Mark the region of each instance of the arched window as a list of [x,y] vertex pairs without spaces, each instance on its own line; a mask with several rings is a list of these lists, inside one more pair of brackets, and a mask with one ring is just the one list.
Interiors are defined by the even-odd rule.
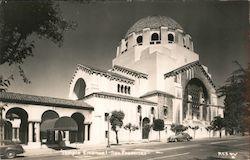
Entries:
[[168,112],[168,108],[166,107],[164,107],[163,113],[164,111],[164,116],[167,116]]
[[121,93],[125,92],[124,91],[124,87],[125,86],[121,85]]
[[137,39],[137,43],[140,44],[143,42],[143,37],[142,36],[138,36]]
[[155,114],[155,110],[153,106],[151,109],[151,114],[155,115],[153,114]]
[[169,43],[173,43],[174,41],[174,35],[170,33],[169,35],[168,33],[168,41]]
[[139,104],[137,108],[137,113],[141,113],[141,106]]
[[117,87],[117,91],[119,94],[120,90],[120,84],[118,84]]
[[76,82],[73,90],[73,94],[76,98],[77,99],[81,99],[85,97],[86,84],[84,80],[85,79],[79,78]]
[[130,87],[128,87],[128,94],[130,94]]
[[159,35],[157,33],[153,33],[151,36],[151,41],[155,41],[159,40]]
[[125,86],[124,89],[124,93],[127,94],[127,86]]

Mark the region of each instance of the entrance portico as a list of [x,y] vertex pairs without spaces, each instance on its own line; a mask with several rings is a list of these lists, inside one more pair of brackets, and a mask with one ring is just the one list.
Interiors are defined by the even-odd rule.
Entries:
[[[89,131],[91,128],[91,120],[92,122],[91,114],[93,107],[84,102],[53,98],[47,97],[35,96],[13,93],[0,93],[0,100],[8,104],[8,105],[3,112],[3,118],[5,121],[5,133],[4,139],[9,139],[15,141],[17,141],[30,147],[39,147],[43,144],[48,142],[51,143],[55,143],[63,140],[66,144],[77,142],[84,143],[85,140],[89,140]],[[54,124],[55,125],[53,129],[48,129],[45,131],[42,127],[46,121],[53,119],[63,120],[66,117],[67,120],[62,123],[58,121],[54,121],[53,123],[47,123],[50,125]],[[76,141],[70,141],[70,132],[73,131],[81,138],[81,141],[79,137]],[[69,119],[73,121],[76,125],[76,128],[72,129],[72,125],[66,126]],[[84,118],[80,119],[74,119],[74,115],[80,115]],[[77,124],[82,124],[82,127],[79,131]],[[84,122],[88,122],[90,124],[85,124]],[[72,135],[71,138],[75,139]],[[55,128],[59,126],[59,128]]]

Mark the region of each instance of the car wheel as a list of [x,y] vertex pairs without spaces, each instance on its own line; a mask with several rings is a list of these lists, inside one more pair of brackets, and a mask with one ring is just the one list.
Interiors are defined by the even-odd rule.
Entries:
[[16,155],[15,151],[7,151],[5,156],[7,156],[5,157],[11,159],[15,157],[16,157]]

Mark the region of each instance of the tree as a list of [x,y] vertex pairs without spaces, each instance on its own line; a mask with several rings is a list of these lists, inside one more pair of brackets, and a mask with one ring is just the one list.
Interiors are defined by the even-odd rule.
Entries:
[[6,79],[5,80],[1,74],[0,76],[0,92],[5,92],[10,85],[10,81],[13,80],[14,80],[13,75],[12,75]]
[[4,125],[5,123],[2,116],[3,112],[2,114],[3,110],[5,110],[5,107],[9,106],[7,104],[3,103],[0,102],[0,141],[1,143],[3,139],[4,141]]
[[219,131],[220,137],[221,139],[221,134],[223,127],[224,129],[226,125],[225,124],[225,119],[220,117],[221,116],[217,116],[213,118],[215,119],[212,121],[211,122],[212,129],[215,131]]
[[[31,36],[35,35],[40,38],[44,38],[48,39],[53,42],[59,46],[61,46],[63,39],[63,33],[68,29],[73,27],[72,23],[65,21],[63,17],[60,14],[59,6],[56,2],[51,0],[41,1],[11,1],[5,0],[0,2],[0,65],[7,64],[10,66],[14,65],[18,68],[20,75],[23,79],[25,83],[30,83],[24,72],[21,65],[23,64],[25,59],[34,55],[33,50],[35,46],[35,40],[31,40]],[[2,81],[0,84],[4,84]],[[5,91],[2,88],[1,91]]]
[[175,134],[177,134],[185,131],[189,128],[180,124],[171,124],[171,131],[175,132]]
[[237,61],[233,62],[239,67],[235,70],[226,81],[226,84],[218,89],[219,96],[221,97],[225,97],[224,101],[225,109],[224,117],[226,122],[226,129],[230,134],[234,134],[235,132],[239,132],[243,133],[248,130],[250,132],[249,128],[250,118],[249,94],[249,90],[250,84],[249,86],[250,70],[250,64],[248,64],[248,68],[246,69],[241,66]]
[[194,134],[194,140],[195,138],[195,134],[197,129],[198,131],[199,127],[200,126],[189,126],[189,128],[193,130]]
[[131,131],[134,131],[139,129],[139,127],[135,125],[133,125],[130,123],[128,123],[128,124],[124,126],[124,129],[129,131],[129,142],[130,144],[130,139]]
[[164,129],[164,121],[161,119],[155,119],[153,122],[153,130],[155,131],[159,131],[159,142],[160,140],[160,131],[163,131]]
[[210,139],[210,134],[213,129],[213,127],[211,126],[207,126],[206,129],[209,133],[209,137]]
[[110,119],[111,129],[115,132],[116,136],[116,140],[117,144],[119,144],[118,133],[119,129],[121,128],[123,124],[123,120],[125,116],[125,114],[121,111],[113,111],[111,116]]

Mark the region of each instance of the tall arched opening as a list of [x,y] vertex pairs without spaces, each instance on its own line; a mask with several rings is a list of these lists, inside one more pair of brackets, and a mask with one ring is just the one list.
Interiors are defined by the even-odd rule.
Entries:
[[84,115],[78,112],[77,112],[73,114],[72,114],[71,118],[73,118],[77,124],[78,128],[78,131],[70,131],[69,137],[70,141],[70,143],[79,142],[83,143],[85,139],[85,129],[84,122],[85,118]]
[[10,121],[4,121],[4,139],[7,140],[12,140],[12,133],[13,135],[12,130],[12,125]]
[[[206,88],[202,81],[196,78],[192,78],[187,84],[184,93],[183,113],[183,119],[189,119],[194,120],[192,119],[202,120],[206,120],[206,112],[207,108],[206,104],[208,103],[209,99],[208,93]],[[202,110],[201,108],[202,106]],[[202,118],[201,116],[202,114]]]
[[[12,140],[20,141],[22,145],[23,144],[27,144],[28,142],[28,113],[23,109],[18,107],[14,107],[14,108],[9,109],[6,114],[6,118],[9,119],[12,125],[12,137],[11,135]],[[9,136],[8,138],[10,138]]]
[[148,139],[149,138],[150,126],[150,119],[146,117],[144,119],[143,117],[142,124],[142,139]]
[[81,78],[79,78],[76,82],[74,87],[73,92],[75,95],[77,99],[81,99],[84,98],[85,95],[86,85],[85,81]]
[[[52,144],[56,142],[56,137],[59,137],[57,136],[56,136],[55,131],[47,131],[45,132],[40,132],[41,138],[41,142],[44,143],[48,144]],[[42,115],[41,120],[41,124],[45,121],[51,119],[59,118],[59,117],[58,113],[52,110],[49,110],[45,111]]]

